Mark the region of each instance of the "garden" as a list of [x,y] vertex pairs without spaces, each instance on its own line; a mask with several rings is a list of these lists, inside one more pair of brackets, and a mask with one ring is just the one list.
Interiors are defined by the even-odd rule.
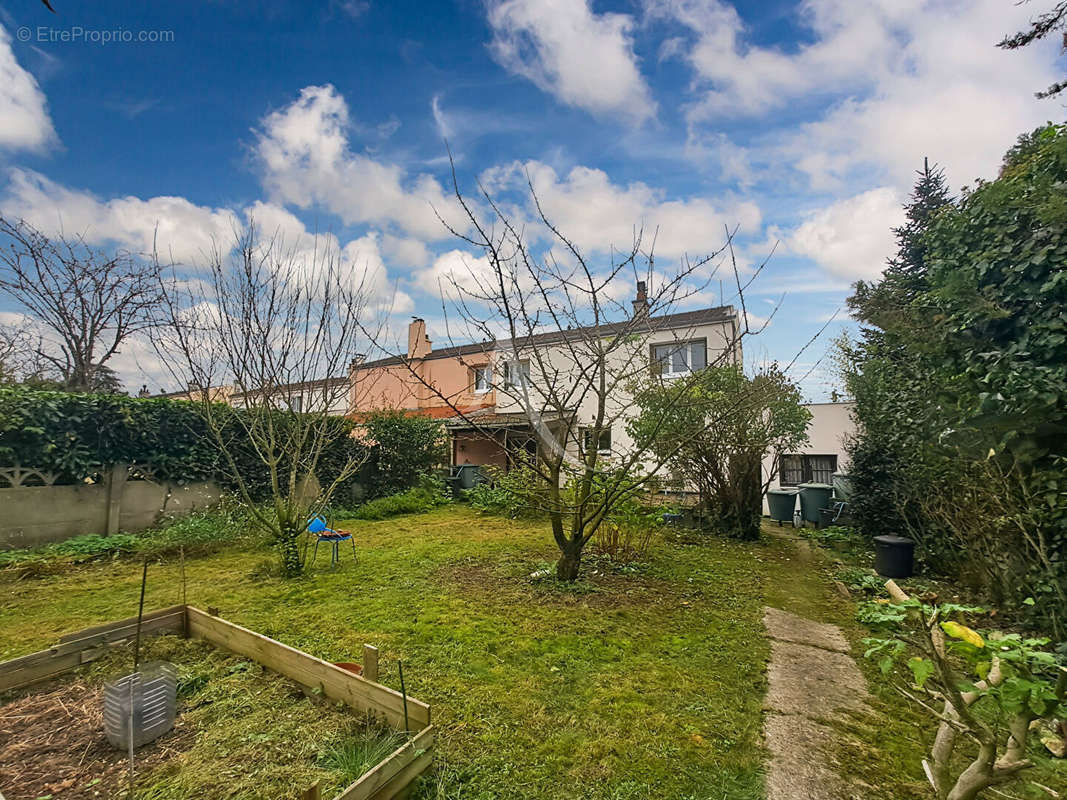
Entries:
[[[1000,178],[952,200],[937,172],[926,167],[899,230],[900,253],[877,285],[858,284],[852,302],[865,327],[860,340],[839,343],[842,371],[856,402],[859,432],[849,444],[855,490],[842,526],[798,531],[769,526],[759,512],[769,481],[761,463],[802,443],[808,420],[797,385],[775,364],[750,376],[733,364],[713,364],[665,382],[642,362],[633,381],[628,453],[603,453],[601,429],[612,389],[601,379],[596,428],[561,422],[564,441],[539,441],[538,455],[459,493],[445,489],[445,429],[434,419],[387,410],[349,418],[284,406],[263,381],[264,402],[236,409],[205,393],[186,402],[0,387],[0,456],[71,485],[92,484],[118,463],[172,480],[212,479],[225,497],[214,509],[159,520],[149,531],[77,536],[36,548],[0,551],[0,673],[61,655],[72,669],[47,683],[11,682],[0,704],[0,781],[10,798],[94,797],[123,792],[125,761],[84,730],[97,729],[103,684],[144,656],[171,662],[177,673],[177,725],[141,752],[130,795],[141,798],[392,797],[411,781],[419,798],[780,798],[778,783],[817,764],[836,782],[828,797],[1059,798],[1067,792],[1067,651],[1064,646],[1063,354],[1062,302],[1033,303],[1034,295],[1064,299],[1062,183],[1067,175],[1067,132],[1054,126],[1027,136],[1008,154]],[[872,569],[871,538],[888,531],[914,538],[922,576],[887,582]],[[128,618],[140,609],[179,609],[177,635],[142,638]],[[660,488],[657,467],[690,488],[685,515]],[[800,726],[784,766],[770,723]],[[781,662],[799,644],[817,651],[807,672]],[[412,760],[391,778],[374,772],[405,747]],[[820,687],[845,685],[848,703],[823,705]],[[348,675],[341,664],[370,666],[368,676]],[[324,541],[337,557],[315,558]]]
[[[855,621],[856,602],[866,598],[863,582],[853,581],[854,599],[845,599],[834,583],[853,571],[874,577],[857,559],[830,548],[807,548],[769,528],[756,542],[739,542],[695,532],[660,529],[643,556],[620,563],[593,545],[582,579],[571,585],[548,574],[554,547],[543,520],[509,519],[452,503],[378,520],[343,520],[357,538],[357,556],[334,568],[321,559],[301,578],[287,580],[263,566],[273,562],[267,542],[251,534],[220,542],[183,561],[166,555],[150,564],[146,608],[166,607],[182,600],[216,608],[228,619],[328,661],[358,661],[365,642],[380,648],[380,682],[399,690],[401,662],[407,691],[431,705],[438,734],[433,772],[422,778],[416,797],[523,798],[763,797],[766,754],[760,741],[769,647],[761,618],[767,605],[840,625],[861,653],[870,630]],[[263,679],[262,669],[240,659],[199,649],[177,654],[165,637],[153,641],[191,676],[182,722],[139,780],[137,797],[284,796],[297,779],[334,788],[362,767],[344,754],[367,749],[367,731],[338,718],[290,686]],[[14,560],[0,572],[0,658],[9,659],[46,646],[73,629],[127,616],[137,607],[142,563],[135,553],[40,556],[62,567],[22,572]],[[864,663],[874,693],[871,710],[851,717],[843,749],[833,754],[843,771],[898,798],[928,796],[919,758],[926,745],[923,720],[882,683],[876,663]],[[1067,778],[1062,761],[1040,757],[1026,785],[1062,786]],[[232,516],[202,515],[191,528],[234,527]],[[91,687],[108,668],[93,664],[80,680]],[[270,711],[281,703],[293,704],[284,721]],[[200,745],[180,744],[196,730]],[[1042,797],[1032,787],[1014,797]],[[901,583],[928,592],[929,583]]]

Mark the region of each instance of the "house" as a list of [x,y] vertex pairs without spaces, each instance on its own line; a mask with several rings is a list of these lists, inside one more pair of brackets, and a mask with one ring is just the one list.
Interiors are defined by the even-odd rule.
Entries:
[[[593,424],[598,399],[580,391],[574,393],[577,401],[562,408],[558,398],[569,393],[560,389],[587,380],[576,341],[586,346],[598,340],[625,339],[625,346],[614,349],[610,357],[621,364],[653,365],[666,377],[684,374],[712,363],[741,363],[737,313],[731,305],[649,317],[643,283],[639,283],[632,318],[598,326],[534,333],[515,340],[486,341],[434,349],[422,318],[414,318],[409,326],[407,354],[368,362],[354,361],[350,371],[351,397],[350,414],[356,417],[376,409],[400,409],[443,419],[450,434],[452,464],[492,465],[504,469],[537,453],[535,424],[553,433]],[[603,456],[627,452],[631,444],[625,428],[628,415],[633,412],[632,396],[621,387],[611,395],[610,426],[594,444]],[[570,440],[565,446],[577,456],[578,443]],[[548,382],[551,375],[552,391],[539,384]]]
[[[810,482],[832,484],[834,473],[847,473],[849,466],[846,442],[857,430],[853,414],[855,403],[851,402],[808,403],[804,406],[812,415],[808,428],[808,442],[795,452],[780,454],[778,474],[771,480],[769,488],[787,488]],[[774,465],[773,454],[769,454],[763,461],[764,481]]]
[[[332,378],[313,380],[280,385],[267,392],[258,389],[243,391],[235,384],[225,384],[211,387],[208,391],[212,401],[226,403],[235,408],[254,406],[265,396],[277,409],[285,408],[297,413],[318,413],[325,409],[330,416],[343,416],[348,412],[350,401],[349,379],[346,375]],[[184,390],[154,395],[154,397],[187,400],[203,400],[204,390],[196,384],[191,384]]]
[[236,408],[240,408],[258,404],[265,398],[276,407],[287,409],[296,413],[325,413],[330,416],[342,416],[348,413],[350,389],[348,376],[329,378],[291,383],[278,386],[265,393],[261,390],[240,391],[235,387],[227,399],[228,404]]

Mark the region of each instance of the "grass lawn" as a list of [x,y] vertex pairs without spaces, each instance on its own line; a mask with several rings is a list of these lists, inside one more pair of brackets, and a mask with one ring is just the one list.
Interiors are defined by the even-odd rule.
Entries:
[[[341,569],[331,572],[324,556],[306,578],[295,581],[254,577],[265,551],[231,551],[186,561],[189,603],[217,606],[226,618],[332,661],[357,659],[364,641],[382,648],[382,682],[398,687],[397,661],[403,659],[408,692],[432,704],[440,735],[437,775],[420,790],[423,797],[504,798],[762,798],[760,719],[767,648],[759,618],[768,586],[763,561],[773,557],[773,544],[744,545],[712,539],[698,545],[668,543],[658,546],[650,568],[637,575],[596,574],[570,590],[529,581],[527,574],[555,557],[546,524],[484,517],[459,506],[383,522],[352,522],[359,546],[358,564],[347,553]],[[0,582],[0,658],[10,658],[50,644],[61,633],[135,613],[140,569],[128,560],[75,568],[63,575]],[[176,562],[150,567],[147,604],[152,609],[180,601],[181,589]]]
[[[226,618],[329,660],[358,660],[364,641],[381,648],[381,681],[399,689],[397,662],[402,659],[408,692],[431,705],[439,732],[435,774],[419,787],[418,798],[557,798],[745,800],[764,797],[760,732],[768,646],[760,620],[765,603],[842,626],[856,644],[865,633],[854,621],[854,604],[836,593],[825,569],[833,554],[801,548],[776,536],[749,544],[707,537],[655,545],[649,566],[634,574],[606,573],[589,560],[583,581],[572,587],[530,580],[529,573],[550,564],[556,553],[546,523],[502,520],[460,506],[383,521],[347,523],[359,545],[358,563],[345,552],[340,570],[330,571],[326,554],[305,578],[293,581],[263,576],[267,551],[248,546],[187,560],[188,601],[201,607],[216,606]],[[62,633],[135,614],[141,567],[131,559],[73,567],[61,574],[19,580],[0,571],[0,660],[50,645]],[[919,764],[930,722],[896,703],[871,666],[858,658],[871,680],[876,712],[856,720],[838,757],[839,771],[855,780],[859,797],[928,797]],[[173,560],[150,567],[147,606],[153,609],[182,601],[178,564]],[[1037,773],[1049,787],[1059,778],[1042,767]]]

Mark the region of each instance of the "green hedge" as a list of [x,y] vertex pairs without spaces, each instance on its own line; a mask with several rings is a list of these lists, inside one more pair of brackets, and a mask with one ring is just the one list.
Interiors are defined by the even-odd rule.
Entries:
[[[159,479],[182,481],[216,478],[224,487],[233,488],[229,470],[195,403],[181,400],[54,392],[15,386],[0,388],[0,464],[16,464],[57,473],[57,484],[76,484],[95,474],[103,466],[126,463],[150,466]],[[236,417],[244,412],[221,405],[222,418],[232,414],[232,454],[255,500],[269,497],[269,472],[241,433]],[[330,481],[345,462],[352,450],[363,446],[350,437],[354,424],[345,417],[331,418],[338,431],[319,460],[319,482]],[[291,415],[279,410],[277,424],[283,427]]]
[[79,483],[103,466],[125,462],[152,466],[159,478],[192,480],[209,477],[216,472],[217,450],[209,439],[203,422],[195,406],[190,402],[166,399],[136,399],[123,396],[81,394],[37,390],[21,386],[0,388],[0,462],[51,471],[57,474],[59,483]]
[[[20,386],[0,387],[0,465],[17,464],[56,473],[59,484],[79,484],[115,462],[150,466],[158,479],[182,481],[216,478],[225,488],[234,488],[230,470],[207,427],[197,404],[183,400],[56,392]],[[350,507],[364,499],[388,496],[411,488],[445,460],[447,439],[441,421],[384,410],[371,415],[359,425],[370,445],[351,435],[356,425],[346,417],[330,417],[326,424],[336,426],[318,463],[318,479],[323,485],[333,480],[353,454],[368,456],[360,472],[335,494],[333,502]],[[244,412],[221,404],[217,409],[239,471],[254,499],[263,500],[271,496],[268,470],[246,440],[237,418]],[[290,413],[278,410],[275,425],[283,427],[294,419]]]

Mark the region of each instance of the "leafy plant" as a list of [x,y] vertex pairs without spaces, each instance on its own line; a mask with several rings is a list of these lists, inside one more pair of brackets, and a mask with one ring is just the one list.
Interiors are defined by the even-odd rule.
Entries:
[[358,431],[369,447],[369,459],[362,473],[367,498],[372,499],[396,494],[417,485],[420,480],[434,469],[448,462],[447,437],[441,420],[397,410],[381,410],[367,415],[360,423]]
[[1067,319],[1061,312],[1067,301],[1067,206],[1062,189],[1067,182],[1067,125],[1049,125],[1025,136],[1007,153],[997,179],[980,183],[952,201],[939,170],[924,169],[907,209],[908,223],[897,232],[900,251],[877,284],[859,283],[849,305],[864,325],[860,342],[841,345],[849,391],[855,396],[859,433],[850,445],[855,498],[850,507],[865,534],[906,533],[919,542],[919,556],[936,568],[964,579],[1002,605],[1011,605],[1060,638],[1067,634],[1067,497],[1062,478],[1067,456]]
[[759,538],[762,498],[777,467],[763,475],[762,463],[769,452],[775,458],[806,440],[810,413],[802,407],[799,389],[774,365],[749,378],[738,366],[708,367],[683,384],[654,377],[635,393],[640,413],[626,425],[634,441],[646,442],[656,457],[667,459],[667,465],[699,491],[701,505],[722,533],[747,540]]
[[846,526],[835,525],[831,525],[824,528],[805,528],[801,529],[800,534],[802,537],[810,539],[820,544],[828,545],[838,543],[847,543],[859,540],[857,534],[853,529]]
[[338,511],[334,515],[339,517],[363,520],[377,521],[403,514],[425,513],[450,502],[444,486],[440,480],[425,476],[418,486],[397,494],[368,501],[352,511]]
[[595,551],[607,557],[616,565],[627,565],[646,560],[651,547],[661,533],[663,524],[663,508],[643,506],[633,498],[626,503],[620,505],[598,529],[592,541]]
[[528,467],[519,465],[507,471],[492,467],[482,467],[483,481],[466,492],[466,498],[473,508],[486,513],[512,518],[542,516],[544,506],[541,500],[544,493],[543,479]]
[[231,501],[225,501],[217,508],[163,520],[159,526],[137,534],[121,533],[106,536],[94,534],[78,536],[38,548],[0,551],[0,568],[11,568],[25,576],[53,572],[65,565],[82,563],[134,554],[151,558],[159,558],[176,554],[181,549],[187,554],[199,554],[247,540],[251,531],[249,519]]
[[[988,788],[1012,781],[1020,772],[1034,765],[1026,756],[1031,722],[1037,719],[1050,719],[1067,713],[1067,668],[1060,666],[1047,638],[1032,638],[1013,633],[975,629],[966,624],[966,618],[984,610],[955,604],[927,605],[903,596],[894,604],[868,603],[860,609],[860,620],[883,631],[883,635],[865,639],[867,658],[876,658],[882,672],[893,681],[898,692],[929,713],[940,724],[925,769],[939,800],[972,800]],[[964,739],[977,744],[977,752],[965,752]],[[961,770],[957,767],[961,756],[968,764]]]
[[874,594],[882,591],[884,581],[870,570],[857,567],[844,567],[836,572],[835,578],[852,590],[866,594]]

